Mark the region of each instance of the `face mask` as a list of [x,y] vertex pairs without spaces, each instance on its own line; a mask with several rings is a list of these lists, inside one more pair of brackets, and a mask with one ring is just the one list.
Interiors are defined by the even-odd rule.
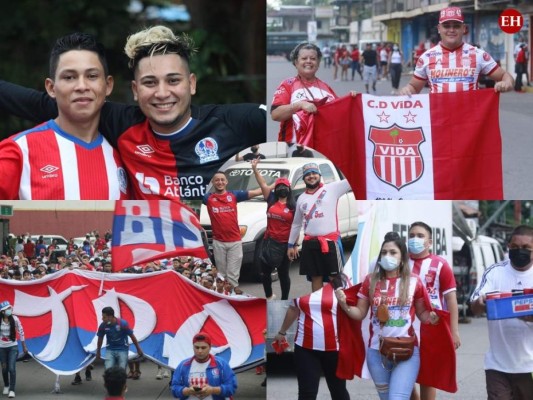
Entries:
[[10,316],[12,315],[12,311],[11,309],[7,309],[6,311],[5,309],[5,315],[9,317]]
[[275,195],[276,193],[277,197],[285,198],[287,197],[289,193],[289,189],[285,188],[280,188],[275,190]]
[[528,265],[531,261],[531,250],[519,248],[520,249],[510,249],[509,252],[509,258],[513,266],[520,269],[523,268]]
[[258,151],[258,147],[252,147],[251,149],[252,153],[254,153]]
[[399,49],[398,46],[393,46],[393,50],[396,51]]
[[413,237],[415,238],[412,238],[408,239],[408,247],[409,253],[414,254],[419,254],[423,252],[426,248],[424,242],[426,241],[422,238]]
[[382,257],[379,263],[384,270],[387,271],[392,271],[398,268],[398,261],[395,257],[387,256],[382,256]]

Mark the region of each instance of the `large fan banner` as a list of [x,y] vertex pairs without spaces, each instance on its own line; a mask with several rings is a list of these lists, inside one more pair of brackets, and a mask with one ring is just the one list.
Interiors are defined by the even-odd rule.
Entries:
[[316,114],[300,114],[301,122],[298,134],[298,142],[313,148],[332,160],[346,176],[358,199],[503,199],[502,146],[499,125],[499,95],[490,89],[465,92],[376,97],[366,94],[344,97],[319,107]]
[[202,239],[200,223],[196,214],[184,204],[165,200],[163,201],[117,201],[115,207],[112,242],[113,266],[113,271],[119,271],[132,266],[164,258],[168,258],[181,255],[202,258],[208,258]]
[[[96,333],[101,320],[101,309],[110,305],[115,311],[115,316],[126,320],[132,328],[146,357],[159,364],[174,369],[182,359],[193,356],[192,337],[201,330],[207,332],[212,338],[212,353],[224,358],[234,370],[238,371],[250,368],[264,362],[265,341],[263,332],[266,327],[266,299],[224,296],[203,288],[173,271],[165,271],[146,274],[114,274],[77,270],[63,270],[35,281],[0,280],[1,301],[8,300],[13,306],[14,314],[19,317],[24,329],[28,349],[33,358],[53,372],[59,375],[71,375],[94,361],[97,343]],[[130,354],[134,357],[135,345],[130,345]]]

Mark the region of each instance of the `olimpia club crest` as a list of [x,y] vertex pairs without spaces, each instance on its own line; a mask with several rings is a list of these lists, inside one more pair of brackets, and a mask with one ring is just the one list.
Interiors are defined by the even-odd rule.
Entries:
[[381,128],[371,127],[369,137],[370,141],[374,144],[373,161],[373,167],[375,175],[382,181],[394,187],[398,190],[420,179],[424,171],[424,162],[419,147],[425,140],[422,128],[406,129],[395,124],[388,128]]
[[218,150],[218,143],[214,139],[210,137],[206,137],[198,142],[195,147],[195,151],[199,158],[201,164],[208,162],[217,160],[219,159]]

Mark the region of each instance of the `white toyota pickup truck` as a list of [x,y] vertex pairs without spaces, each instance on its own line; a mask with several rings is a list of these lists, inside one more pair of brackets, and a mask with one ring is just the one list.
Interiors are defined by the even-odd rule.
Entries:
[[[243,266],[240,274],[250,276],[254,279],[259,279],[260,265],[258,258],[260,249],[267,222],[266,215],[266,201],[260,196],[238,204],[238,219],[243,245]],[[262,160],[258,165],[258,169],[269,185],[273,183],[277,178],[284,177],[288,178],[296,198],[305,190],[305,185],[302,179],[302,165],[311,162],[316,162],[319,166],[324,184],[334,182],[345,178],[330,160],[321,158],[294,158],[273,158]],[[356,237],[358,224],[357,215],[357,207],[354,194],[351,190],[339,199],[337,210],[339,230],[343,239]],[[227,190],[250,190],[258,187],[250,162],[239,162],[227,168],[225,172],[228,178]],[[201,226],[206,230],[210,247],[212,243],[211,223],[206,207],[202,205],[200,215]]]

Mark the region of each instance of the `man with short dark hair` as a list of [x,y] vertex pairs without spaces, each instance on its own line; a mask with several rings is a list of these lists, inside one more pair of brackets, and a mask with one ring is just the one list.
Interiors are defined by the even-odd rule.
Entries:
[[259,153],[259,145],[255,145],[251,147],[250,148],[250,152],[241,157],[238,152],[235,157],[235,161],[251,161],[255,159],[263,159],[267,158],[263,154]]
[[291,156],[294,157],[301,157],[314,158],[314,156],[310,149],[305,148],[305,146],[301,144],[297,144],[296,146],[296,150],[293,151]]
[[127,389],[127,375],[125,369],[118,366],[114,366],[105,370],[103,376],[104,382],[104,386],[107,391],[107,397],[105,397],[105,400],[124,400]]
[[112,307],[104,307],[102,310],[102,322],[99,327],[97,333],[98,337],[96,355],[97,359],[101,357],[101,349],[103,342],[103,337],[106,336],[107,342],[105,362],[105,368],[107,369],[117,365],[126,370],[127,365],[129,344],[128,343],[128,336],[136,347],[138,354],[141,358],[144,354],[133,332],[125,320],[116,318]]
[[50,77],[45,80],[45,86],[49,96],[56,100],[59,114],[56,118],[27,131],[19,133],[0,143],[0,170],[11,179],[4,180],[0,188],[0,199],[43,200],[100,200],[129,198],[127,180],[119,155],[98,131],[101,110],[107,96],[112,92],[113,80],[109,75],[103,46],[92,35],[81,33],[74,33],[58,39],[53,47],[50,58]]
[[[431,253],[432,243],[432,230],[429,225],[421,221],[415,221],[410,226],[408,236],[408,247],[411,272],[419,276],[428,293],[430,301],[434,309],[450,311],[450,327],[456,350],[461,345],[460,341],[458,321],[458,309],[456,293],[456,284],[453,270],[445,259],[437,255]],[[422,400],[432,400],[436,399],[436,388],[424,385],[420,385],[420,394]],[[414,386],[412,399],[419,397]]]
[[237,203],[259,195],[263,192],[260,187],[249,191],[236,190],[228,191],[226,189],[228,181],[224,172],[219,171],[213,176],[212,181],[214,192],[208,193],[204,196],[203,203],[207,208],[211,223],[213,236],[213,254],[215,259],[215,263],[223,276],[230,281],[234,288],[235,294],[243,294],[242,290],[238,286],[243,255],[240,229],[238,224],[237,209]]
[[[524,317],[492,320],[488,320],[489,340],[490,347],[486,354],[484,363],[488,400],[523,400],[530,399],[533,392],[533,314]],[[533,228],[526,225],[520,225],[513,230],[508,244],[509,258],[486,268],[484,273],[471,297],[471,309],[474,314],[480,314],[486,312],[486,306],[487,294],[491,292],[510,292],[527,288],[533,288]]]

